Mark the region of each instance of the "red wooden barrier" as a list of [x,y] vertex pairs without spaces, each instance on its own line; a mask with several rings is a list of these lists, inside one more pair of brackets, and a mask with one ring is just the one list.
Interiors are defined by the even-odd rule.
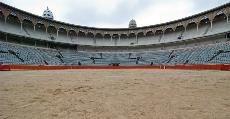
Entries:
[[20,70],[56,70],[73,69],[179,69],[196,70],[219,70],[230,71],[230,64],[225,64],[227,65],[186,65],[168,66],[55,66],[37,65],[0,65],[0,71]]
[[10,66],[8,65],[0,65],[0,71],[10,71]]

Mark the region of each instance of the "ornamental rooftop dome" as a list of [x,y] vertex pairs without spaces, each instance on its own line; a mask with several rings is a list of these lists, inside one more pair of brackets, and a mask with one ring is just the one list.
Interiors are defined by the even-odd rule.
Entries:
[[49,10],[48,6],[47,8],[43,13],[43,17],[47,19],[53,20],[53,13]]
[[129,28],[136,28],[137,26],[136,22],[133,18],[129,23]]

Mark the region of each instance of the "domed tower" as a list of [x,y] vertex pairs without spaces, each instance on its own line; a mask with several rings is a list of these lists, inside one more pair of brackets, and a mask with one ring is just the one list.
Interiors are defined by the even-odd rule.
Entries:
[[53,13],[49,10],[48,6],[47,8],[43,13],[43,17],[47,19],[53,20]]
[[133,18],[129,23],[129,28],[136,28],[137,26],[136,22]]

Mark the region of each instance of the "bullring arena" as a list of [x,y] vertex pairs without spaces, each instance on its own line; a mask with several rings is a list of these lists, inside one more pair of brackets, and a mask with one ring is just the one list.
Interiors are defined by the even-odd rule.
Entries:
[[43,16],[38,16],[0,2],[0,119],[7,119],[99,119],[230,119],[230,113],[230,24],[229,20],[230,12],[230,3],[184,18],[166,23],[141,27],[137,27],[136,20],[131,20],[129,24],[129,28],[98,28],[85,26],[75,25],[54,20],[52,12],[48,8],[44,11]]
[[185,70],[133,69],[119,69],[115,70],[111,69],[78,69],[80,70],[30,71],[22,71],[0,72],[1,77],[0,80],[0,107],[0,117],[3,119],[39,119],[43,118],[48,119],[56,118],[65,119],[148,119],[202,119],[206,118],[211,119],[228,119],[230,116],[230,75],[229,71],[217,71],[213,70],[203,71]]

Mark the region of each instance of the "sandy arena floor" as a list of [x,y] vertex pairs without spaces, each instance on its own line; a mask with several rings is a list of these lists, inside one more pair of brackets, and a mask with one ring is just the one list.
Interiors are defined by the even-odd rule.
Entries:
[[230,72],[218,71],[162,70],[123,70],[72,70],[50,71],[22,71],[0,72],[0,119],[230,119]]

